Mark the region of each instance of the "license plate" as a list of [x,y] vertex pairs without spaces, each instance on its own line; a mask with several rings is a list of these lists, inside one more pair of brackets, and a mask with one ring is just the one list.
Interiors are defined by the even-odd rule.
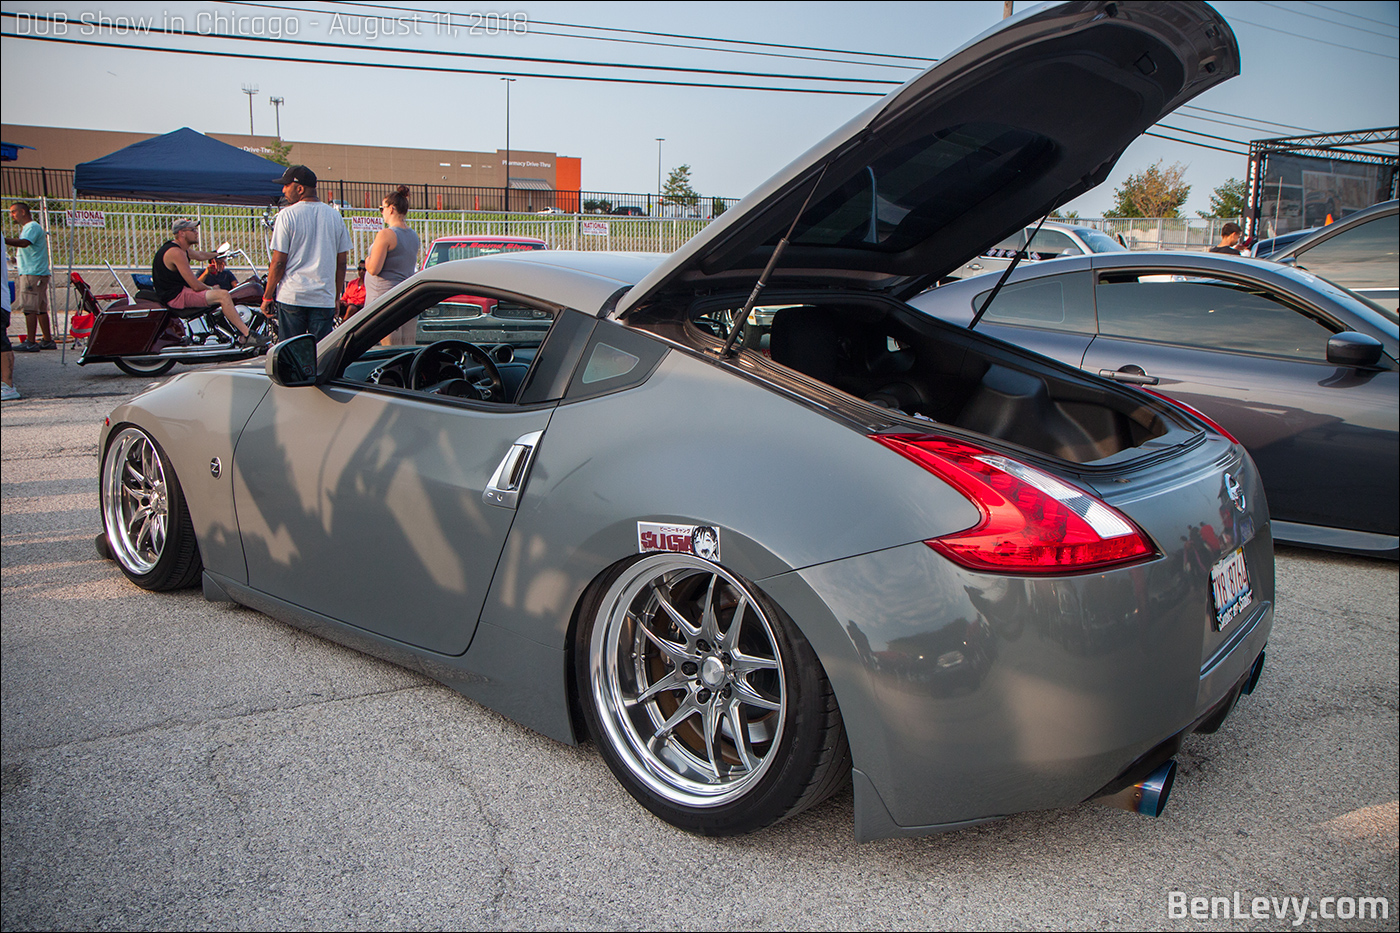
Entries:
[[1223,630],[1254,601],[1243,549],[1238,547],[1234,552],[1215,564],[1211,572],[1211,577],[1215,615],[1214,627],[1217,632]]

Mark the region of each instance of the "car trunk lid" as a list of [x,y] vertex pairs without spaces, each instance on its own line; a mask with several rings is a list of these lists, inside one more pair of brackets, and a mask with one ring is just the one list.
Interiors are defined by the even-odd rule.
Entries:
[[1128,143],[1177,106],[1238,72],[1238,48],[1228,25],[1205,3],[1074,2],[1037,8],[1004,21],[899,88],[802,155],[677,251],[623,297],[613,315],[620,319],[662,292],[727,287],[757,278],[795,217],[802,213],[773,277],[790,283],[832,283],[904,296],[952,270],[1014,231],[1103,181]]

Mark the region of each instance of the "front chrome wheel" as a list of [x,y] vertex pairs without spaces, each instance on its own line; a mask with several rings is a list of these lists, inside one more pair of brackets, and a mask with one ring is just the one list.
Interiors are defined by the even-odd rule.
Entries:
[[600,720],[633,776],[662,798],[685,807],[714,807],[734,801],[760,781],[775,760],[789,707],[780,649],[773,622],[741,581],[716,565],[685,555],[666,554],[644,559],[619,578],[605,599],[605,614],[594,629],[591,676]]
[[104,457],[100,491],[104,530],[111,553],[131,580],[148,589],[172,589],[191,584],[202,569],[193,530],[178,482],[167,466],[163,452],[152,438],[135,427],[124,428],[112,439]]

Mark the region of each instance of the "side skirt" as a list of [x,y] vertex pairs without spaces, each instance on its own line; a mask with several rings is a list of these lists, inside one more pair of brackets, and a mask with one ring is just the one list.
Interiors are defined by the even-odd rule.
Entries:
[[571,718],[568,694],[568,664],[565,652],[523,638],[507,630],[481,620],[467,652],[460,656],[448,656],[426,651],[349,626],[312,611],[294,605],[206,570],[203,577],[205,599],[237,603],[314,635],[426,675],[473,700],[551,739],[570,745],[578,744]]

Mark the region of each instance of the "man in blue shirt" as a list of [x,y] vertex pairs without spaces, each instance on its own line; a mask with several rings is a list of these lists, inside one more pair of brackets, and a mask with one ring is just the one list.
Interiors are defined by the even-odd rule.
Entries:
[[[29,205],[21,200],[11,204],[9,211],[12,219],[21,229],[18,237],[5,237],[5,245],[17,247],[16,254],[18,273],[16,307],[25,313],[27,339],[18,349],[29,352],[56,348],[51,329],[48,297],[51,273],[46,231],[34,220]],[[42,328],[43,343],[36,342],[36,328]]]

